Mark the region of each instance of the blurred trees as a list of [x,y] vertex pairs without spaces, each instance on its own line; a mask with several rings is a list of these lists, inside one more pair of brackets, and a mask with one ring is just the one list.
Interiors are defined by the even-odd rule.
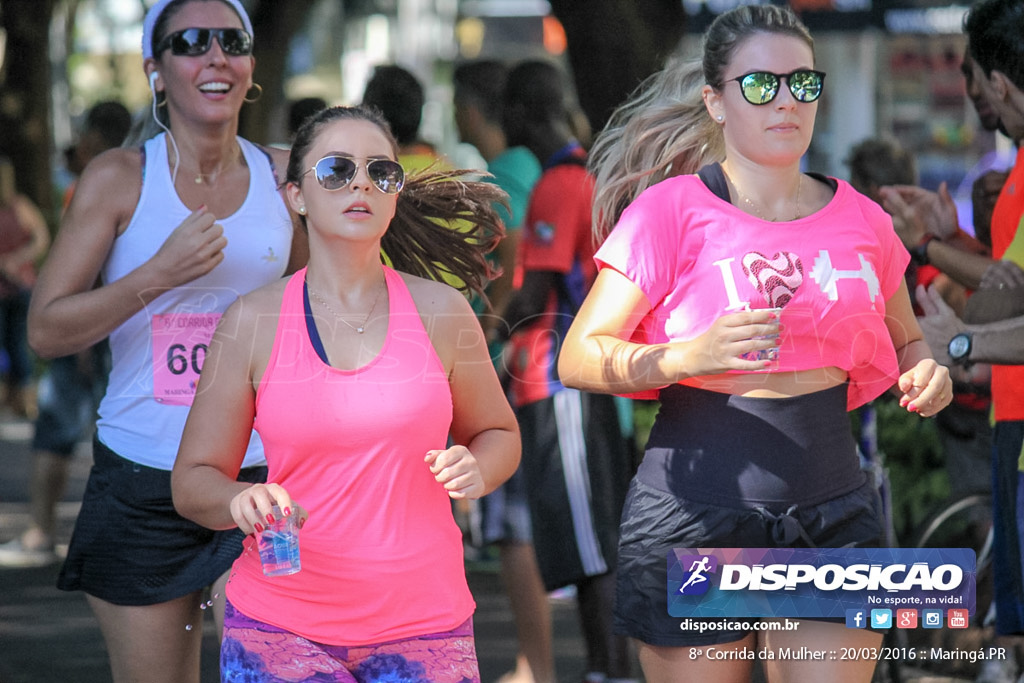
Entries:
[[685,28],[685,13],[680,0],[592,0],[549,0],[554,14],[562,24],[566,33],[569,57],[580,104],[595,132],[600,130],[616,107],[649,75],[658,70],[670,54],[678,47]]
[[[552,9],[565,28],[570,62],[581,106],[595,131],[602,127],[610,114],[646,76],[658,69],[683,36],[685,16],[679,0],[586,0],[550,0]],[[14,160],[20,189],[49,214],[47,218],[54,222],[52,176],[51,86],[54,76],[50,59],[51,21],[57,8],[64,10],[71,23],[79,0],[0,0],[0,24],[7,35],[0,75],[0,151]],[[258,142],[269,142],[271,113],[279,110],[284,96],[283,80],[289,44],[317,0],[256,0],[247,3],[255,31],[256,81],[264,88],[260,105],[244,108],[241,135]],[[137,0],[144,6],[152,5],[152,0]],[[73,27],[67,27],[70,47]]]
[[31,198],[52,223],[53,192],[51,184],[50,71],[49,42],[50,26],[55,0],[1,0],[0,5],[0,23],[6,34],[2,71],[0,75],[0,153],[11,158],[15,167],[19,191]]
[[264,89],[258,105],[244,107],[240,134],[247,139],[262,143],[269,143],[271,116],[285,98],[284,85],[285,66],[289,45],[296,32],[301,28],[309,11],[317,0],[261,0],[250,6],[250,18],[253,24],[253,33],[258,38],[254,42],[254,55],[257,61],[253,80]]
[[[0,84],[0,153],[11,158],[15,165],[19,190],[31,198],[46,214],[50,225],[56,224],[56,203],[54,199],[52,159],[51,96],[50,29],[55,10],[62,2],[72,20],[79,0],[0,0],[0,24],[6,35]],[[284,97],[283,86],[284,63],[290,39],[301,26],[309,9],[317,0],[259,0],[248,4],[255,34],[260,38],[254,43],[257,62],[255,79],[264,89],[261,106],[247,108],[241,134],[256,141],[266,141],[268,137],[269,115]],[[68,26],[68,42],[70,47],[73,27]],[[147,7],[153,3],[138,0]]]

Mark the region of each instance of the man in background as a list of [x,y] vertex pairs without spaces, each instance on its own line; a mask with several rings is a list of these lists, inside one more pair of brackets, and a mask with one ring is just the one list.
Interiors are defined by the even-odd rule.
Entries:
[[[459,65],[453,73],[455,122],[461,141],[474,145],[486,163],[492,180],[509,195],[509,209],[500,206],[506,230],[505,236],[491,255],[502,273],[487,288],[490,310],[479,300],[473,301],[500,375],[502,370],[501,356],[505,345],[498,337],[498,327],[512,291],[517,249],[531,191],[541,173],[540,163],[530,150],[522,146],[509,147],[502,125],[503,95],[508,69],[499,61],[483,60]],[[511,479],[494,492],[479,501],[480,541],[483,545],[496,545],[499,553],[502,580],[512,608],[519,644],[515,671],[505,675],[500,683],[553,683],[555,679],[550,608],[535,556],[528,503],[522,471],[518,469]]]

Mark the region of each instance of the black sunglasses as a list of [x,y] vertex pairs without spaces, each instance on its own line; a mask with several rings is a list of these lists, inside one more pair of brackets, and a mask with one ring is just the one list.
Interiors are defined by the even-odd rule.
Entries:
[[[326,190],[331,191],[339,190],[349,185],[354,179],[358,169],[357,161],[350,157],[333,154],[324,157],[302,175],[304,176],[312,170],[320,185]],[[403,188],[405,180],[405,171],[398,162],[387,159],[369,159],[365,161],[366,174],[378,190],[386,194],[397,194]]]
[[824,72],[813,70],[796,70],[786,74],[777,74],[766,71],[756,71],[728,80],[738,82],[743,96],[746,101],[755,105],[764,105],[773,101],[779,93],[781,80],[785,79],[789,89],[796,101],[804,103],[808,103],[816,101],[822,93],[825,76]]
[[169,48],[174,56],[199,56],[207,53],[211,47],[215,36],[224,54],[235,56],[246,56],[252,53],[252,37],[242,28],[187,28],[170,34],[161,40],[154,51],[157,56]]

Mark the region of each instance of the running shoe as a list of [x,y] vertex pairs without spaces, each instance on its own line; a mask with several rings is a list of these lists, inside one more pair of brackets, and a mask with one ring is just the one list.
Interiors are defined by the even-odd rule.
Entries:
[[22,568],[43,567],[57,562],[59,558],[53,547],[36,549],[26,548],[19,537],[0,545],[0,567],[9,568]]

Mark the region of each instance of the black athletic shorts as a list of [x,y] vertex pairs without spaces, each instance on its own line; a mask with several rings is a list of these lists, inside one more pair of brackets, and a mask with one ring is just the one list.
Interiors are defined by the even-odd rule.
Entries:
[[883,546],[885,525],[880,497],[871,474],[861,471],[846,409],[846,387],[841,385],[807,395],[778,399],[738,397],[677,385],[661,392],[661,406],[640,468],[632,483],[623,510],[618,562],[615,631],[657,646],[709,645],[741,640],[747,632],[722,630],[682,631],[680,618],[670,617],[667,608],[667,555],[674,548],[865,547]]
[[530,508],[533,539],[540,571],[546,588],[551,590],[614,571],[621,511],[632,470],[627,441],[621,429],[614,397],[564,389],[551,397],[519,407],[516,411],[522,438],[522,470]]
[[[746,631],[734,630],[682,631],[680,625],[684,620],[667,614],[667,555],[674,548],[752,547],[807,547],[794,526],[798,524],[818,547],[879,547],[883,546],[884,526],[880,497],[871,476],[866,474],[864,483],[859,489],[833,500],[814,506],[796,509],[787,515],[785,510],[767,511],[722,507],[685,501],[634,480],[627,497],[620,542],[616,592],[615,631],[656,646],[712,645],[737,641],[746,636]],[[658,529],[657,537],[651,536],[650,529]]]

